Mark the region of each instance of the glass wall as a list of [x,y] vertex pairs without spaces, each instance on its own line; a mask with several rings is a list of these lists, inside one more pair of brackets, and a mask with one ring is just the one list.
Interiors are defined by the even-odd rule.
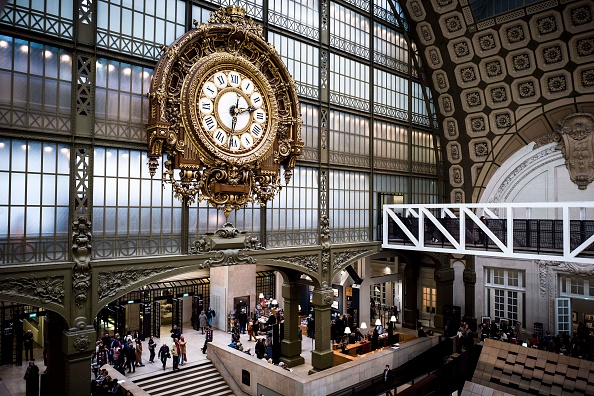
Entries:
[[68,250],[70,147],[64,144],[31,140],[0,138],[0,222],[0,264],[11,264],[68,260]]
[[[182,215],[187,210],[190,243],[196,235],[215,231],[228,221],[243,230],[262,235],[268,247],[318,244],[320,205],[328,212],[333,243],[374,240],[380,206],[376,193],[402,195],[405,203],[432,203],[438,201],[436,143],[429,117],[435,113],[430,96],[427,110],[428,90],[418,78],[403,31],[408,25],[398,26],[388,1],[347,0],[342,2],[245,0],[190,1],[186,0],[96,0],[96,14],[86,1],[76,10],[71,0],[16,0],[7,4],[0,18],[0,125],[2,129],[0,175],[11,190],[0,192],[0,237],[4,247],[2,263],[69,260],[68,243],[70,192],[76,170],[70,170],[70,144],[90,145],[91,200],[87,202],[92,218],[94,258],[107,258],[182,253]],[[264,25],[267,40],[274,45],[295,80],[301,104],[303,151],[290,181],[264,209],[254,204],[231,214],[228,220],[222,213],[200,201],[186,208],[174,197],[170,185],[161,186],[162,168],[151,179],[147,168],[145,126],[148,119],[148,91],[152,73],[163,47],[194,27],[191,20],[206,24],[212,11],[229,4],[246,6],[248,15]],[[96,23],[95,48],[81,55],[72,35],[78,17],[84,25]],[[75,109],[80,88],[89,85],[90,116],[83,120]],[[77,78],[81,56],[92,59],[95,69]],[[17,27],[34,31],[37,42],[19,35]],[[18,250],[16,241],[28,241]]]

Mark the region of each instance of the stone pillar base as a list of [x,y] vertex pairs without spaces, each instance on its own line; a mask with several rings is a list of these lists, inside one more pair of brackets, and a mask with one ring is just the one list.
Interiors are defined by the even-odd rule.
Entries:
[[312,363],[313,369],[309,373],[317,372],[333,367],[334,359],[334,354],[332,350],[330,350],[319,352],[314,350],[312,353]]
[[403,327],[413,329],[417,329],[418,314],[418,310],[416,309],[405,309],[403,313]]
[[289,367],[293,367],[304,364],[305,362],[304,357],[301,356],[287,357],[284,356],[280,358],[280,361],[284,363]]
[[445,324],[445,319],[443,315],[437,314],[435,315],[434,316],[434,327],[443,329]]

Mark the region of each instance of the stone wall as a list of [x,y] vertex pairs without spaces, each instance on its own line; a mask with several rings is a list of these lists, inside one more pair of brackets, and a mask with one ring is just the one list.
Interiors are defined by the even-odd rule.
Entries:
[[[230,348],[223,343],[215,341],[208,346],[208,357],[213,363],[231,387],[239,386],[244,394],[257,395],[258,384],[285,396],[300,396],[304,395],[317,396],[324,396],[381,374],[386,364],[393,368],[397,367],[439,343],[441,337],[436,337],[419,338],[401,345],[399,350],[388,349],[371,354],[363,358],[304,377],[267,363]],[[242,369],[250,373],[250,386],[242,384]]]

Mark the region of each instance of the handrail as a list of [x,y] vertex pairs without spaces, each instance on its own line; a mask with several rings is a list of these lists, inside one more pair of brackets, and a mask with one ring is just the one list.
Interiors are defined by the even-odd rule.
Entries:
[[[396,368],[392,369],[395,379],[393,387],[397,387],[406,383],[419,376],[419,372],[425,373],[434,369],[443,364],[443,358],[450,355],[453,350],[453,343],[452,339],[448,337],[436,345]],[[361,395],[376,394],[386,391],[383,382],[383,375],[381,374],[373,377],[328,395],[331,396]]]
[[219,361],[223,366],[225,370],[229,376],[233,381],[239,390],[244,394],[250,396],[250,394],[244,391],[241,387],[237,382],[226,366],[222,359],[220,357],[216,352],[217,351],[213,348],[209,348],[208,350],[214,354],[218,359]]

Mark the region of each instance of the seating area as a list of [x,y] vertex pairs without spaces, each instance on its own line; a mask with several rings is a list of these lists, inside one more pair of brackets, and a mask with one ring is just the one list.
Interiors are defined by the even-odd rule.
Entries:
[[[477,384],[514,395],[531,395],[535,394],[550,395],[568,394],[575,395],[594,395],[594,362],[503,342],[486,338],[472,382]],[[470,395],[474,393],[467,392],[462,394]]]

